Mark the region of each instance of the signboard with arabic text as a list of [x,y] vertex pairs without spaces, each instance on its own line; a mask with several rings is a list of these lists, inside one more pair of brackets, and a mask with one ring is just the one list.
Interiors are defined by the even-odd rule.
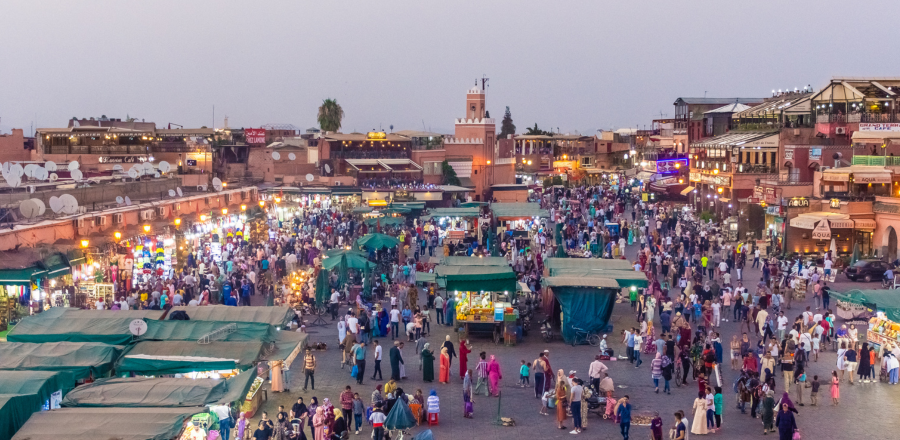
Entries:
[[244,130],[245,140],[248,144],[266,144],[266,130],[262,128],[254,129],[256,128],[248,128]]

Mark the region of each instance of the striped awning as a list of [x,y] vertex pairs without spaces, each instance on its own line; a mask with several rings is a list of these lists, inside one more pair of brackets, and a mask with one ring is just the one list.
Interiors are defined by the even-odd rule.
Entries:
[[685,189],[681,191],[681,195],[686,195],[691,192],[696,188],[692,186],[689,186],[685,188]]

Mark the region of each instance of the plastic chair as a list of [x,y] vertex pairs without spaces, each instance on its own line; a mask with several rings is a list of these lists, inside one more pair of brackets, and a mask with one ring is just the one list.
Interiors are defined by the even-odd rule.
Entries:
[[436,425],[440,424],[439,423],[439,413],[428,413],[428,419],[427,421],[429,426]]

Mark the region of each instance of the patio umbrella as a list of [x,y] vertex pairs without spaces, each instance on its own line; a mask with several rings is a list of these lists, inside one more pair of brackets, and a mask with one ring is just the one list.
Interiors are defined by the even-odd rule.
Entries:
[[392,248],[398,246],[400,243],[399,239],[384,234],[376,233],[368,234],[359,239],[358,244],[367,248],[375,249],[376,250],[384,248]]
[[851,261],[851,265],[856,263],[860,258],[860,248],[858,243],[856,243],[853,248],[853,252]]
[[326,270],[320,270],[317,278],[316,285],[316,293],[315,298],[317,306],[323,306],[327,302],[329,298],[329,293],[328,276]]
[[386,429],[391,430],[405,430],[416,426],[415,418],[407,403],[399,397],[387,417],[384,423]]
[[832,255],[832,259],[836,258],[837,256],[837,250],[836,239],[832,237],[831,243],[829,249],[831,251]]

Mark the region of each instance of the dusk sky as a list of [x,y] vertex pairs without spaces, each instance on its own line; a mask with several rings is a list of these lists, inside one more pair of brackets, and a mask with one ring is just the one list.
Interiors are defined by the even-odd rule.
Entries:
[[880,17],[898,16],[900,4],[897,0],[845,1],[612,1],[518,0],[494,1],[204,1],[74,1],[5,0],[1,2],[0,129],[61,126],[71,117],[135,117],[163,125],[171,121],[188,127],[211,126],[221,127],[227,114],[230,127],[256,127],[268,123],[289,123],[303,129],[314,126],[317,108],[325,98],[336,98],[346,112],[342,132],[383,128],[452,131],[454,118],[463,116],[465,91],[484,75],[490,78],[487,101],[491,116],[499,119],[508,105],[520,133],[535,123],[546,129],[593,134],[596,129],[644,126],[662,114],[673,117],[673,101],[680,96],[765,97],[773,89],[812,86],[818,90],[833,76],[900,76],[900,57],[896,56],[898,30]]

